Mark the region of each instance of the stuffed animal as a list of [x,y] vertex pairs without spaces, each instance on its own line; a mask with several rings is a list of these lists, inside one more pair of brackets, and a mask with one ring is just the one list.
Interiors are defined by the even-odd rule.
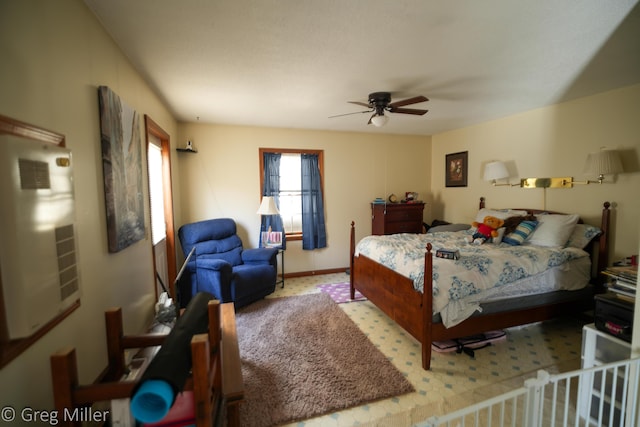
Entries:
[[493,237],[497,237],[498,233],[497,229],[501,227],[504,223],[504,220],[491,216],[486,216],[482,223],[472,222],[472,226],[477,229],[472,236],[468,236],[467,239],[468,242],[480,245],[484,243],[489,239]]

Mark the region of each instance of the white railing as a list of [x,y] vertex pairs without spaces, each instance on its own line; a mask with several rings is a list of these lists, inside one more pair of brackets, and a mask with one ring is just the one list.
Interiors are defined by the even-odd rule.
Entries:
[[505,426],[522,427],[607,426],[611,427],[634,426],[640,425],[640,419],[637,409],[640,374],[640,359],[631,359],[607,364],[587,369],[552,375],[543,370],[539,371],[537,377],[525,381],[524,387],[442,416],[434,416],[422,423],[418,423],[417,427],[474,427]]

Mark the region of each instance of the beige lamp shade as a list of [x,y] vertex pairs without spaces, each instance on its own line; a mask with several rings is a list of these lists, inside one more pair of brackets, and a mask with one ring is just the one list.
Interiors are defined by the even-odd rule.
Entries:
[[610,174],[615,174],[623,172],[623,166],[618,152],[614,150],[600,150],[600,151],[588,154],[584,169],[585,174],[605,175]]
[[263,215],[279,215],[279,211],[272,196],[264,196],[262,199],[261,204],[256,214]]
[[509,177],[509,173],[504,162],[499,161],[495,161],[489,163],[485,165],[484,172],[484,177],[483,177],[485,181],[493,181],[501,179],[508,178]]

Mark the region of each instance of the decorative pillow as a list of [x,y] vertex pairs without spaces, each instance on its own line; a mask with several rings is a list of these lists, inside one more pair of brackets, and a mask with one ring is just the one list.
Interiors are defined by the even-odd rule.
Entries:
[[505,229],[505,234],[509,234],[513,232],[520,223],[525,220],[530,221],[535,221],[537,220],[536,216],[527,214],[522,216],[511,216],[505,219],[503,225]]
[[522,244],[534,231],[538,225],[538,221],[522,221],[516,228],[514,231],[503,238],[502,241],[509,244],[514,246]]
[[575,226],[579,219],[579,216],[574,214],[570,215],[552,214],[542,214],[537,217],[539,224],[534,233],[529,238],[528,243],[535,245],[549,247],[564,247],[572,233]]
[[572,247],[576,248],[583,249],[587,246],[592,239],[601,234],[602,230],[597,227],[585,224],[576,224],[571,235],[568,240],[566,247]]
[[506,209],[497,210],[484,208],[479,210],[475,219],[475,222],[482,223],[486,216],[492,216],[504,220],[509,217],[516,216],[523,216],[528,213],[525,211]]

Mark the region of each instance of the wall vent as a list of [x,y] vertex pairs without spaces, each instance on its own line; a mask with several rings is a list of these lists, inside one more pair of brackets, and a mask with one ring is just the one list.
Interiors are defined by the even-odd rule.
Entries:
[[19,163],[20,181],[22,189],[50,189],[51,187],[49,175],[49,165],[47,162],[24,159],[20,158]]
[[73,225],[67,225],[55,229],[55,235],[58,263],[58,267],[60,282],[60,290],[61,302],[78,290],[78,277],[76,261],[74,230]]

